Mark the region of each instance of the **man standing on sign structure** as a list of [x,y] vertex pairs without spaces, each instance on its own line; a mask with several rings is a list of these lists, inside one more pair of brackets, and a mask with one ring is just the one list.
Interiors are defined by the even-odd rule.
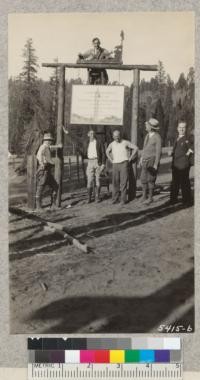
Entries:
[[[113,187],[113,192],[112,203],[114,204],[119,202],[120,191],[121,189],[121,204],[127,204],[127,190],[128,180],[129,164],[135,156],[138,151],[138,147],[130,142],[121,138],[121,133],[117,130],[113,131],[113,136],[114,142],[110,143],[106,151],[106,154],[109,160],[113,165],[113,177],[112,181]],[[131,150],[133,152],[130,154]]]
[[161,142],[161,138],[158,132],[159,130],[159,123],[157,119],[151,118],[146,123],[146,131],[148,132],[145,138],[143,147],[142,154],[140,161],[141,171],[141,177],[140,177],[142,188],[143,195],[142,196],[142,202],[148,205],[153,202],[153,193],[155,185],[156,178],[161,156],[161,150],[162,146]]
[[44,189],[46,185],[50,186],[51,190],[51,201],[52,205],[55,205],[56,201],[57,193],[58,189],[58,185],[56,181],[51,173],[51,169],[54,164],[54,162],[52,159],[50,147],[52,145],[53,139],[52,134],[48,132],[44,132],[43,142],[38,151],[37,154],[38,167],[36,177],[37,186],[36,191],[36,208],[41,210],[42,206],[42,197]]
[[[92,41],[93,47],[84,53],[79,53],[78,56],[78,62],[80,63],[81,60],[85,60],[90,61],[94,63],[105,59],[110,56],[111,53],[109,52],[105,49],[100,46],[101,44],[100,40],[98,37],[94,37]],[[108,82],[108,75],[106,69],[90,68],[88,69],[89,77],[89,83],[90,85],[97,84],[101,84],[106,85]]]

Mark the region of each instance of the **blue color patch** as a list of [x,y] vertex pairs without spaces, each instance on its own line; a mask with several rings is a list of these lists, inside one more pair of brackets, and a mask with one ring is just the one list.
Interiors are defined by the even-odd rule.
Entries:
[[155,362],[155,351],[153,350],[140,350],[140,362],[143,363],[150,363]]

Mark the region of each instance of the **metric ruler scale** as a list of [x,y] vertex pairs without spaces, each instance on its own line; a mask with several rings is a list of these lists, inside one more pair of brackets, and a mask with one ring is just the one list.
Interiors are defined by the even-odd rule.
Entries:
[[28,380],[43,380],[47,379],[59,380],[70,379],[74,380],[89,379],[105,379],[109,380],[116,379],[129,379],[143,380],[147,379],[154,380],[158,379],[167,380],[183,380],[182,342],[178,337],[162,338],[142,338],[117,338],[91,338],[87,339],[83,338],[71,338],[67,339],[61,338],[28,338],[29,359],[28,366]]
[[105,379],[109,380],[120,379],[128,380],[133,379],[137,380],[150,379],[154,380],[158,379],[181,380],[183,379],[183,369],[181,363],[177,364],[117,364],[88,364],[90,365],[82,364],[44,364],[40,363],[39,365],[35,364],[28,364],[28,380],[43,380],[47,379],[60,380],[70,379],[74,380],[91,379]]

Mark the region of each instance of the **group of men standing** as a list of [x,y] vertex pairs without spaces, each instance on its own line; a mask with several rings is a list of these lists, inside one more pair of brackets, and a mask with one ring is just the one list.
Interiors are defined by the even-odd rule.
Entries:
[[[88,204],[92,202],[92,194],[95,184],[96,188],[96,198],[97,202],[101,202],[101,196],[100,192],[101,186],[101,176],[106,168],[106,157],[112,165],[112,203],[115,204],[119,202],[125,205],[128,201],[127,193],[129,180],[129,167],[134,159],[137,161],[139,151],[136,145],[127,140],[123,139],[119,130],[113,131],[113,140],[106,149],[104,143],[95,138],[95,132],[91,129],[88,133],[89,138],[86,148],[86,156],[88,160],[87,173]],[[182,193],[182,201],[185,206],[191,205],[192,201],[189,174],[191,163],[191,156],[193,156],[193,147],[186,135],[186,123],[181,121],[178,125],[178,135],[173,147],[172,156],[172,179],[170,197],[170,203],[175,204],[178,200],[179,189]],[[142,194],[141,201],[148,205],[152,204],[155,184],[161,157],[161,138],[159,132],[159,121],[151,117],[145,124],[147,133],[145,139],[139,162],[141,169],[141,173],[140,177],[142,189]],[[51,153],[51,144],[53,139],[50,133],[45,133],[43,142],[37,154],[38,165],[37,176],[36,207],[41,208],[42,195],[44,189],[47,184],[51,187],[52,193],[52,204],[55,204],[58,186],[51,172],[51,168],[53,164]]]
[[[96,188],[96,198],[97,202],[101,202],[101,178],[102,174],[106,168],[106,157],[112,165],[112,204],[120,202],[125,205],[128,201],[127,193],[130,173],[130,168],[132,161],[137,162],[138,158],[138,147],[129,141],[122,138],[121,132],[118,130],[113,131],[113,140],[106,149],[104,143],[96,139],[94,130],[88,131],[88,142],[83,155],[88,158],[87,174],[88,203],[92,203],[92,193],[95,186]],[[193,146],[186,136],[186,122],[180,122],[177,129],[178,135],[175,141],[172,153],[172,179],[170,197],[170,204],[175,204],[178,200],[179,189],[182,193],[182,200],[184,205],[191,205],[192,201],[189,175],[191,164],[191,156],[193,159]],[[148,205],[153,202],[153,196],[156,178],[158,173],[162,150],[161,139],[159,132],[159,122],[154,118],[150,118],[145,124],[147,134],[145,138],[143,147],[139,162],[141,169],[141,173],[140,177],[142,189],[142,194],[141,201]],[[52,174],[52,167],[54,164],[51,154],[51,146],[53,139],[51,134],[47,132],[44,135],[43,143],[40,147],[37,154],[38,165],[37,176],[36,207],[41,210],[42,197],[45,186],[48,184],[52,191],[52,205],[55,205],[57,196],[58,186]],[[78,58],[78,62],[87,61],[98,62],[110,58],[112,53],[102,47],[99,38],[95,37],[92,41],[92,48],[83,53],[79,53]],[[106,85],[108,82],[108,75],[105,68],[88,68],[88,84],[102,84]]]
[[[100,176],[105,167],[106,155],[112,166],[112,184],[113,188],[112,195],[112,203],[115,204],[120,201],[122,205],[128,202],[127,190],[129,179],[129,167],[132,161],[137,158],[138,152],[138,147],[134,144],[127,140],[123,139],[119,130],[115,130],[113,133],[113,142],[110,143],[105,151],[104,145],[101,143],[101,149],[99,149],[99,143],[95,138],[93,130],[88,133],[89,139],[87,154],[88,162],[87,174],[88,180],[88,191],[89,197],[88,202],[91,203],[92,186],[92,182],[96,180],[97,188],[97,201],[100,201]],[[158,120],[151,118],[146,124],[147,135],[145,139],[142,154],[140,159],[141,173],[141,180],[143,192],[142,200],[148,204],[153,203],[153,191],[156,179],[157,171],[159,165],[161,154],[161,138],[158,132]],[[91,150],[93,153],[91,156]]]

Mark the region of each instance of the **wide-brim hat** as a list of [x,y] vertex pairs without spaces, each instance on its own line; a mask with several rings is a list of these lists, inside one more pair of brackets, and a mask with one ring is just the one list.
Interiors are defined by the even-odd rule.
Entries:
[[146,123],[148,123],[151,127],[153,129],[157,131],[159,130],[159,124],[158,120],[154,118],[150,118]]
[[54,139],[51,133],[44,133],[43,140],[44,141],[53,141]]

